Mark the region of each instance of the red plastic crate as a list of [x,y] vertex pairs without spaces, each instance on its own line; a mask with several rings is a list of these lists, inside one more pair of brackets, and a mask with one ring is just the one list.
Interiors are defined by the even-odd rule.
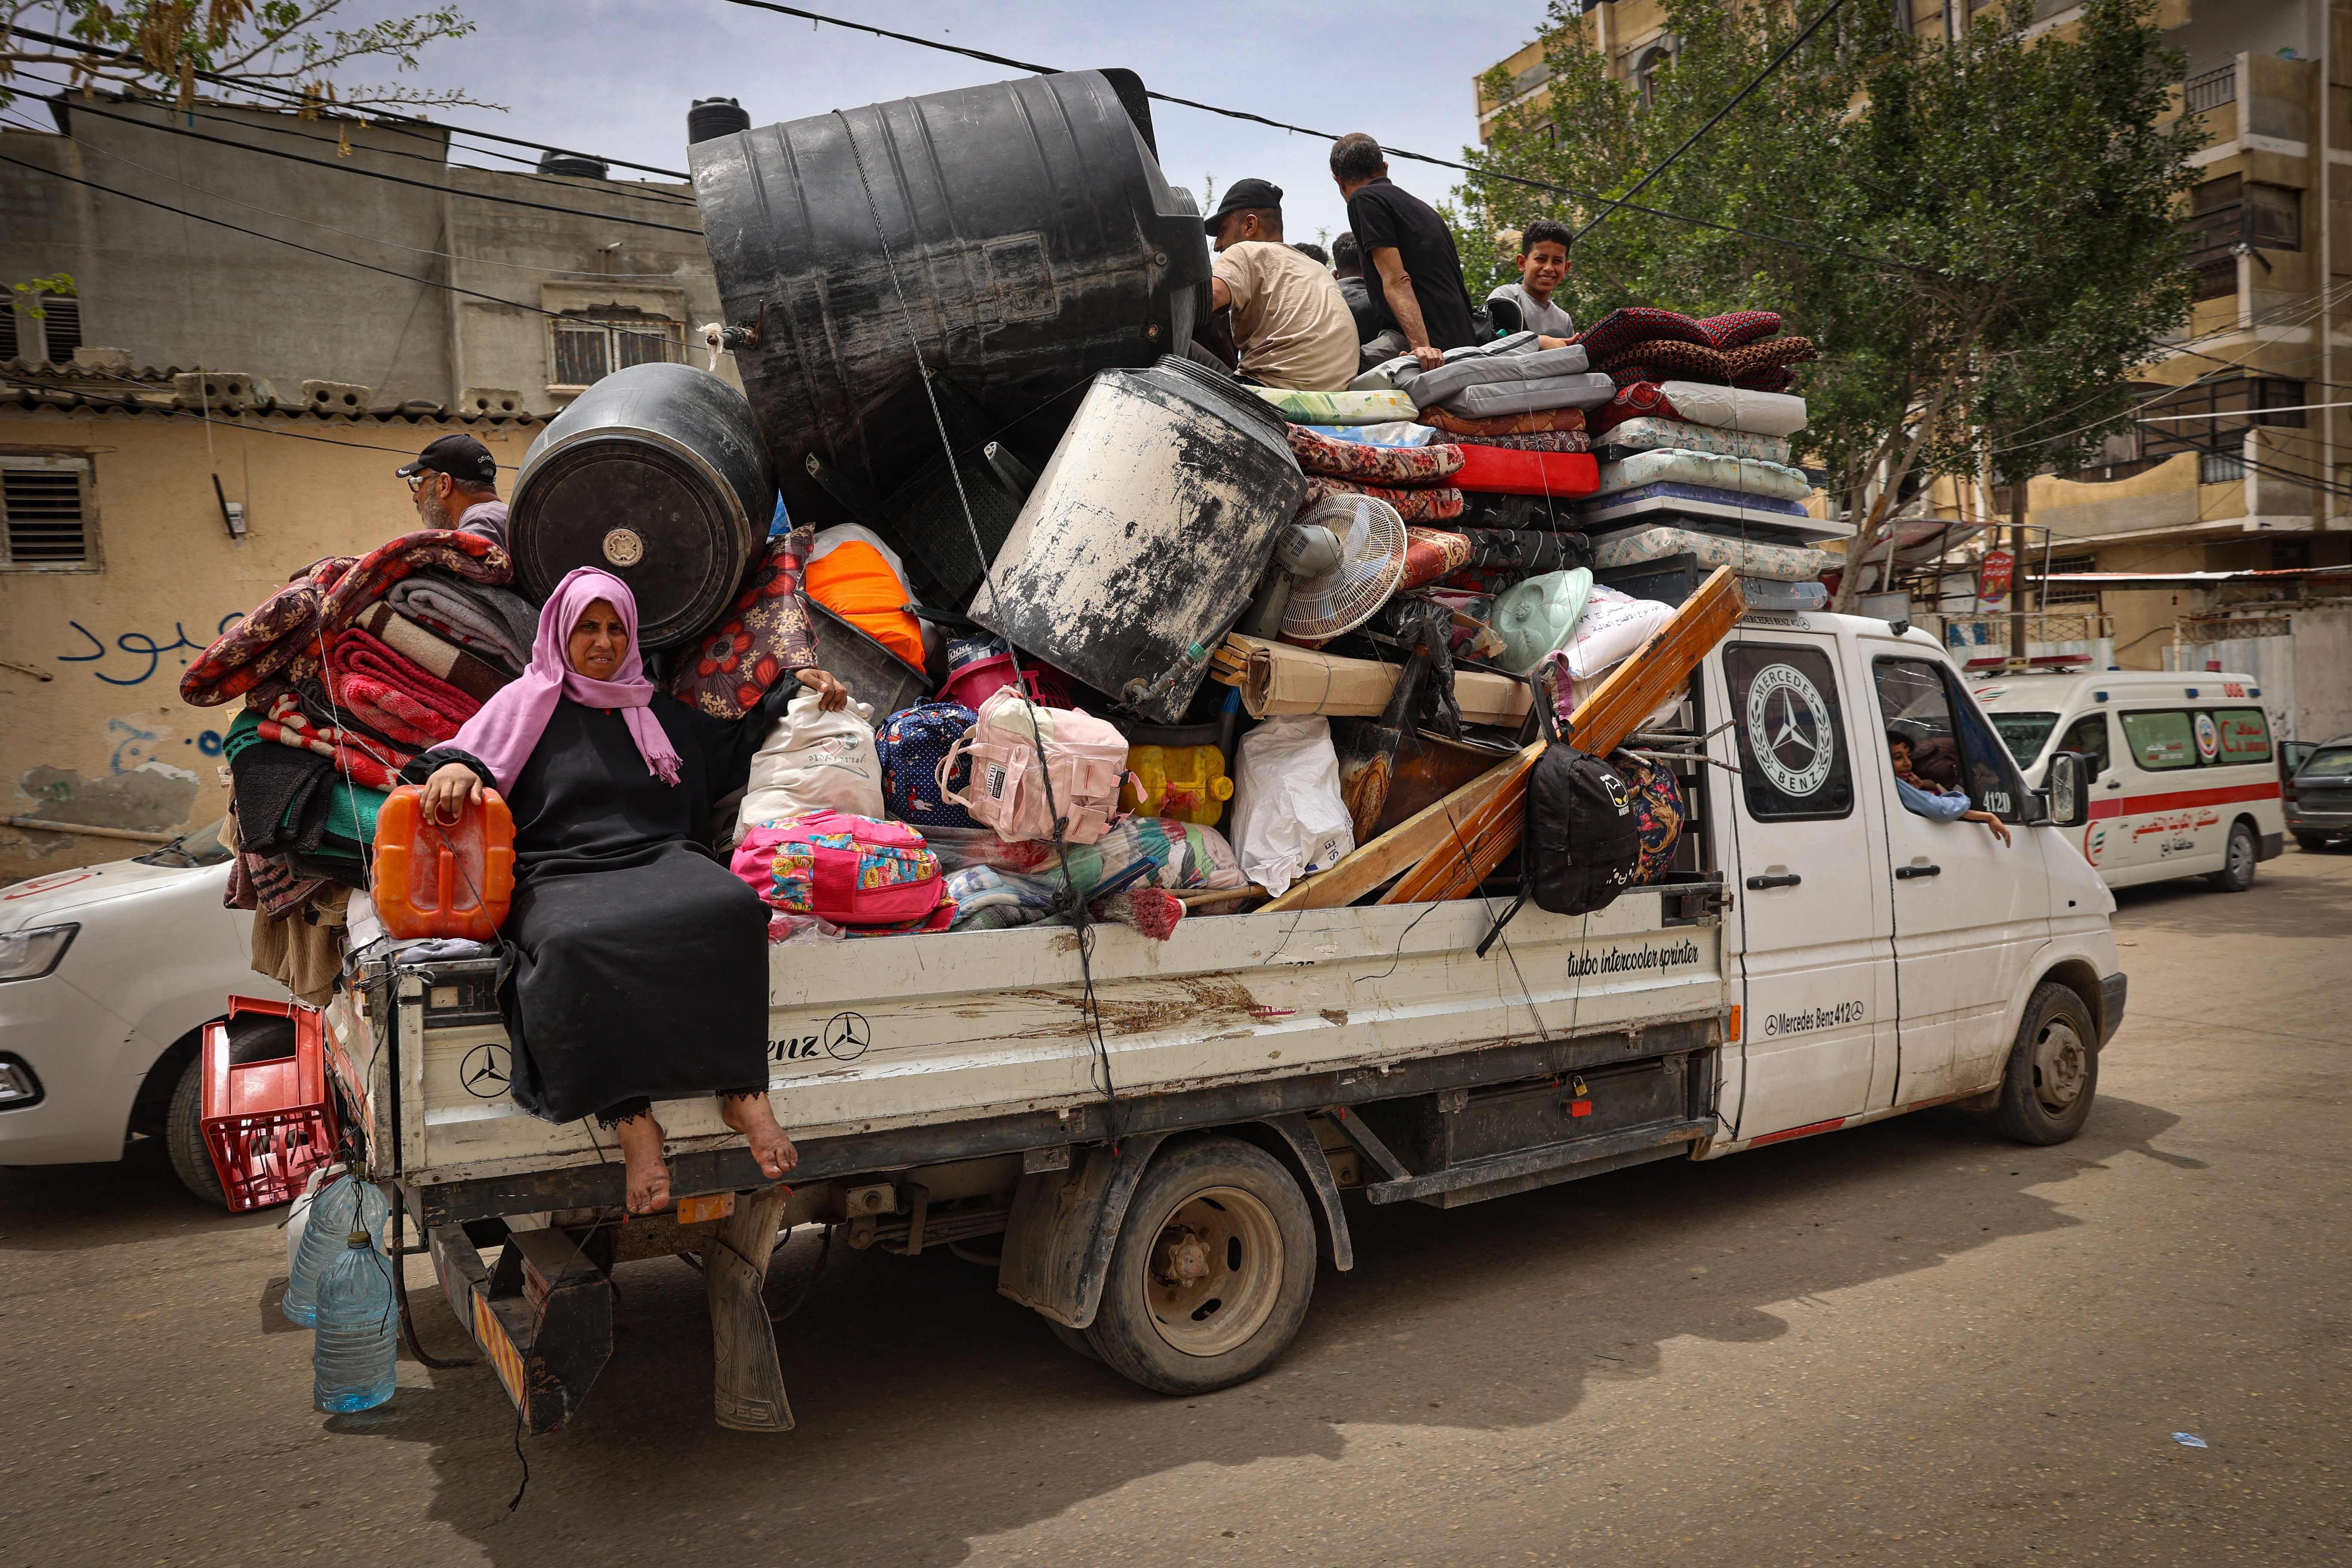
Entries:
[[317,1009],[289,1002],[230,997],[228,1017],[261,1013],[290,1018],[295,1026],[296,1050],[289,1057],[234,1066],[226,1022],[209,1023],[204,1030],[202,1054],[201,1131],[230,1211],[240,1212],[289,1202],[300,1192],[311,1170],[334,1159],[339,1129],[325,1068],[322,1015]]
[[1592,495],[1599,484],[1598,462],[1591,454],[1527,451],[1462,442],[1459,447],[1465,457],[1464,468],[1443,482],[1468,492],[1577,498]]

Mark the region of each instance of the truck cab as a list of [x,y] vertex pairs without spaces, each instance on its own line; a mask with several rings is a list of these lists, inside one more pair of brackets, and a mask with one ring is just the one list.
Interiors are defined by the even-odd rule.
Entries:
[[2200,874],[2223,891],[2242,891],[2252,886],[2258,864],[2282,853],[2286,825],[2271,722],[2258,682],[2242,673],[2106,670],[1996,675],[1977,680],[1975,691],[2031,785],[2040,782],[2051,754],[2070,750],[2089,759],[2091,817],[2073,837],[2077,848],[2109,887],[2125,887]]

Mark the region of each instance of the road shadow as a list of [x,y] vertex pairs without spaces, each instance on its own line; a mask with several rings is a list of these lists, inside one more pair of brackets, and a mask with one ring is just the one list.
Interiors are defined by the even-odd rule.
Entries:
[[[1381,1427],[1528,1428],[1576,1412],[1593,1383],[1654,1375],[1677,1339],[1759,1345],[1788,1332],[1791,1316],[1838,1311],[1837,1292],[1926,1270],[1987,1244],[2069,1227],[2063,1184],[2114,1161],[2166,1156],[2151,1145],[2179,1121],[2169,1110],[2110,1098],[2074,1142],[2046,1150],[2006,1144],[1973,1118],[1907,1118],[1741,1155],[1734,1165],[1664,1163],[1446,1213],[1412,1205],[1354,1212],[1355,1271],[1322,1271],[1305,1330],[1282,1363],[1257,1382],[1193,1400],[1152,1396],[1059,1346],[1034,1315],[994,1293],[992,1273],[940,1254],[912,1259],[844,1251],[779,1337],[798,1431],[769,1437],[722,1431],[709,1420],[709,1342],[699,1278],[672,1259],[622,1269],[615,1356],[569,1430],[524,1444],[532,1479],[520,1510],[506,1509],[520,1478],[512,1411],[487,1367],[436,1372],[369,1424],[334,1427],[343,1441],[425,1443],[437,1486],[430,1511],[503,1565],[640,1562],[654,1542],[787,1551],[795,1558],[944,1567],[967,1559],[974,1542],[1081,1509],[1138,1480],[1193,1466],[1241,1468],[1265,1458],[1340,1459],[1353,1444],[1393,1441]],[[428,1291],[414,1298],[429,1349],[454,1349],[462,1332]],[[770,1299],[789,1301],[815,1252],[808,1241],[786,1252]]]
[[2200,877],[2115,889],[2118,932],[2143,928],[2202,937],[2231,935],[2306,938],[2352,934],[2352,855],[2319,855],[2291,848],[2282,857],[2261,864],[2254,885],[2243,893],[2229,893],[2211,888]]
[[131,1140],[119,1163],[0,1168],[0,1256],[11,1252],[79,1252],[210,1232],[231,1237],[244,1231],[279,1228],[288,1216],[285,1205],[236,1215],[197,1198],[177,1181],[163,1142],[151,1137]]

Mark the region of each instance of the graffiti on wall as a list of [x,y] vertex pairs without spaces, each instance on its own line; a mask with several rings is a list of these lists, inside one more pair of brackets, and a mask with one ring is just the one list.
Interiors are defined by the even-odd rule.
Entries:
[[[136,686],[145,683],[158,672],[165,657],[182,652],[177,666],[184,668],[210,643],[194,642],[181,622],[173,622],[172,640],[163,642],[149,632],[134,629],[118,634],[110,647],[101,637],[77,621],[67,622],[89,651],[57,654],[58,662],[100,664],[118,653],[124,657],[118,662],[89,671],[100,681],[114,686]],[[213,636],[215,639],[243,616],[241,612],[232,612],[221,618]]]

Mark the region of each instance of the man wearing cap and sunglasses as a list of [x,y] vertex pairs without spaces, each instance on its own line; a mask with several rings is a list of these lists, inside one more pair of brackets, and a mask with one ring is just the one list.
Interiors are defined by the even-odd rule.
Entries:
[[415,460],[395,469],[407,481],[422,528],[474,531],[505,547],[508,509],[496,491],[497,462],[488,448],[469,434],[448,434],[433,440]]
[[1359,373],[1358,336],[1351,313],[1331,271],[1284,242],[1279,187],[1253,177],[1235,182],[1204,227],[1216,250],[1212,288],[1213,309],[1232,310],[1234,340],[1243,377],[1270,387],[1310,391],[1340,391]]

